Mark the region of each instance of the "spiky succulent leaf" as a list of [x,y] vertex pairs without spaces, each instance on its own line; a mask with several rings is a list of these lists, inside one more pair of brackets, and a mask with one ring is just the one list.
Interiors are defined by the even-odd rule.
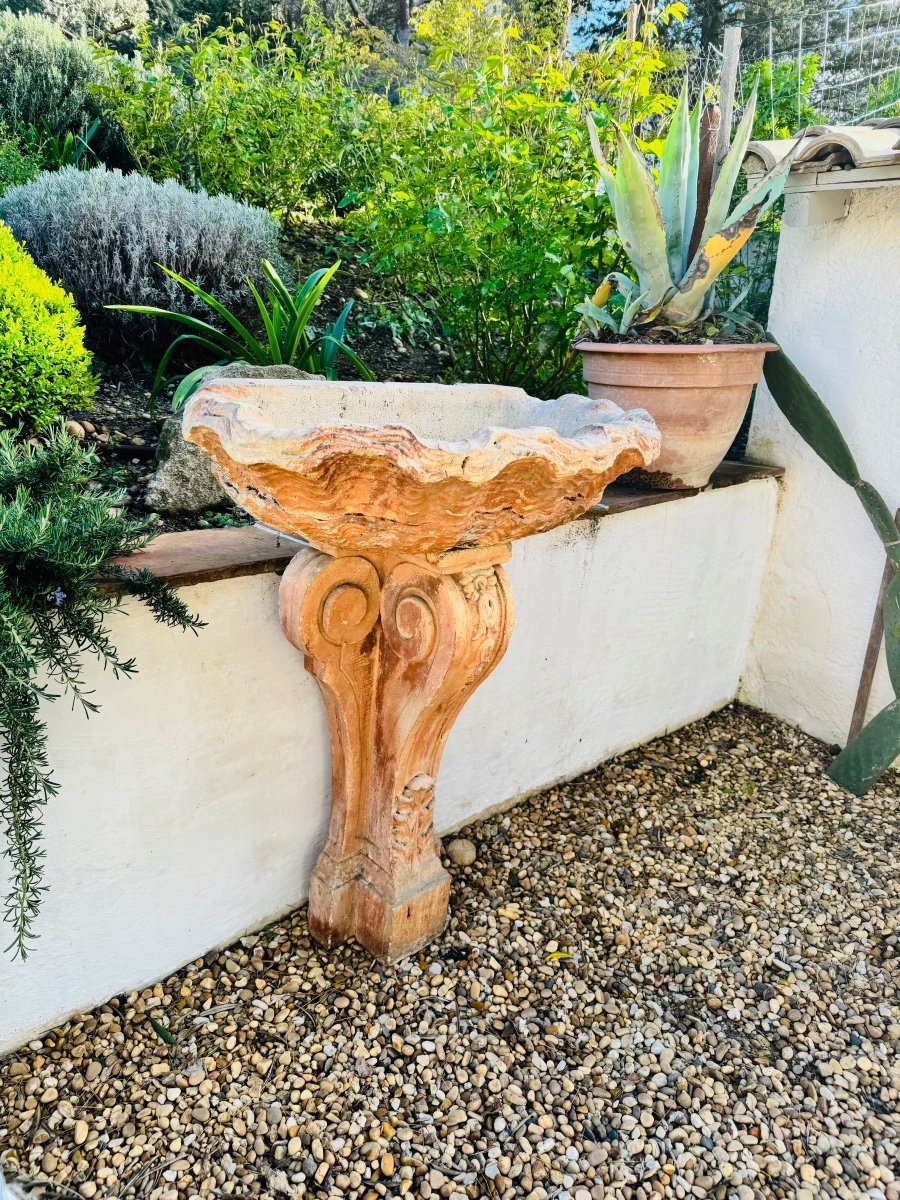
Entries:
[[694,176],[693,198],[691,191],[691,164],[692,152],[698,154],[698,147],[692,144],[692,116],[688,103],[688,80],[686,75],[660,159],[658,197],[664,227],[670,276],[677,282],[684,273],[686,256],[688,251],[685,235],[689,242],[693,221],[691,216],[689,227],[687,220],[691,198],[696,204],[696,172]]
[[728,223],[734,189],[746,152],[752,131],[756,105],[757,88],[755,84],[748,104],[747,104],[730,148],[722,164],[710,198],[700,240],[701,244],[719,231]]
[[614,219],[616,219],[617,196],[616,195],[617,187],[615,174],[611,171],[605,157],[593,117],[589,111],[586,119],[591,147],[596,161],[605,192],[609,201]]
[[653,182],[643,157],[627,137],[619,130],[617,170],[615,178],[616,194],[615,212],[617,227],[625,249],[638,275],[638,285],[641,292],[646,293],[652,307],[674,287],[669,270],[663,219]]
[[895,761],[900,755],[900,699],[895,699],[872,719],[835,759],[828,770],[828,775],[836,782],[858,796],[863,795]]
[[797,139],[794,145],[781,161],[773,166],[735,206],[729,214],[727,219],[729,223],[739,220],[752,209],[760,205],[757,220],[770,208],[783,193],[791,167],[801,147],[801,140]]
[[700,317],[708,291],[718,277],[749,239],[755,228],[758,214],[752,211],[741,220],[714,234],[701,244],[676,292],[662,307],[661,315],[664,322],[677,326],[690,325]]

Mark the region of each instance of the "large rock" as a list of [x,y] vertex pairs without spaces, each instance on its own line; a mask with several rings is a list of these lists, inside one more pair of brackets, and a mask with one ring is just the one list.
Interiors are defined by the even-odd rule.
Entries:
[[[185,440],[182,431],[182,414],[180,410],[165,421],[161,432],[157,451],[155,471],[148,484],[145,495],[145,505],[154,511],[170,514],[193,514],[222,506],[229,498],[212,473],[209,458],[199,447]],[[245,378],[312,379],[321,377],[284,365],[260,367],[231,363],[216,370],[216,377]]]

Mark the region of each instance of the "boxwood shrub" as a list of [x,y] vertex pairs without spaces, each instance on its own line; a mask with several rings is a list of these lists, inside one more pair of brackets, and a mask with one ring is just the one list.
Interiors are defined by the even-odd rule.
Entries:
[[15,240],[8,228],[0,224],[0,424],[33,432],[46,427],[66,408],[85,408],[90,406],[96,387],[91,358],[85,347],[78,312],[70,296],[60,287],[52,282]]

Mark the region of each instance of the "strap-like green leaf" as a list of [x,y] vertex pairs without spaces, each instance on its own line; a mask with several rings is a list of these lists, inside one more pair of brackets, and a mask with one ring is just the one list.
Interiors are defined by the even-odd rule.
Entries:
[[855,488],[862,482],[859,471],[849,447],[828,408],[783,350],[767,353],[764,363],[764,374],[766,382],[775,402],[788,421],[819,457],[847,484]]
[[172,399],[172,410],[177,411],[197,389],[204,379],[218,367],[224,365],[224,361],[220,359],[217,363],[205,365],[185,375],[178,385]]
[[863,795],[895,761],[900,755],[900,699],[896,699],[874,717],[834,760],[828,770],[828,775],[836,782],[858,796]]
[[867,514],[884,546],[886,554],[893,565],[900,569],[900,535],[890,509],[878,491],[868,481],[860,480],[854,486]]
[[261,266],[264,274],[279,297],[286,310],[293,313],[294,309],[294,303],[290,293],[273,264],[269,260],[263,259]]
[[890,680],[896,696],[900,699],[900,571],[894,573],[886,589],[882,609],[886,658]]
[[128,305],[105,305],[106,308],[152,316],[163,317],[186,326],[199,334],[217,342],[220,349],[239,357],[246,353],[247,347],[238,342],[223,331],[208,323],[190,315],[148,306]]
[[259,343],[249,329],[232,313],[214,297],[196,284],[159,263],[156,265],[166,274],[173,279],[206,304],[226,322],[252,351],[259,348]]
[[256,303],[265,328],[268,341],[270,362],[274,364],[282,364],[281,348],[275,325],[264,300],[251,280],[247,278],[247,283]]
[[188,343],[199,345],[208,350],[219,357],[219,361],[230,361],[232,356],[227,353],[223,355],[223,350],[220,344],[200,334],[191,333],[180,335],[173,340],[162,355],[157,370],[151,392],[152,397],[156,396],[164,378],[169,363],[175,351],[181,344]]

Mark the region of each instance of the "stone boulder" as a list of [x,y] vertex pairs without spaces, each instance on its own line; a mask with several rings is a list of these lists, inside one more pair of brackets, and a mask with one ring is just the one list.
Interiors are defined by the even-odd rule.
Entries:
[[[145,494],[145,506],[154,511],[167,514],[193,514],[220,507],[230,499],[212,473],[210,459],[199,447],[185,440],[182,431],[182,414],[180,410],[165,420],[159,439],[155,471],[148,483]],[[228,364],[215,371],[217,377],[244,378],[312,379],[323,378],[283,364],[261,367],[242,364]]]

